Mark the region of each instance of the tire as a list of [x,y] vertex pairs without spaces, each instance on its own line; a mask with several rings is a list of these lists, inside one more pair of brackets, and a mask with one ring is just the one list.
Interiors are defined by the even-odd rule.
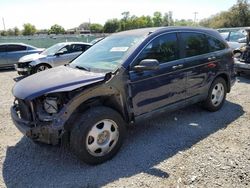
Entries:
[[50,65],[44,64],[40,64],[35,67],[33,72],[36,73],[46,70],[52,67],[48,66]]
[[78,119],[71,132],[70,139],[70,148],[79,159],[86,163],[94,165],[102,163],[112,158],[117,153],[121,146],[125,136],[126,130],[124,121],[119,113],[112,109],[107,107],[95,107],[89,110],[88,110],[82,115]]
[[214,112],[219,110],[223,106],[226,96],[227,92],[227,88],[225,80],[223,78],[219,77],[214,80],[210,87],[207,99],[205,100],[203,104],[204,108],[205,108],[209,111]]

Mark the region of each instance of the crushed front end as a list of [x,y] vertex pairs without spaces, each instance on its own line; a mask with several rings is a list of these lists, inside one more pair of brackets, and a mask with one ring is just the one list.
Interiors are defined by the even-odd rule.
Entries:
[[56,96],[44,96],[32,101],[27,101],[16,98],[12,107],[11,108],[11,116],[13,121],[15,125],[24,135],[33,140],[45,143],[54,145],[58,144],[63,132],[63,125],[55,123],[56,119],[56,115],[59,109],[60,105],[60,99]]

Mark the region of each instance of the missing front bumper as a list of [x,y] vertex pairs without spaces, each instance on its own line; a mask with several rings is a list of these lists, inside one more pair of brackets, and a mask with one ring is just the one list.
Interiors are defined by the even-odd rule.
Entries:
[[18,107],[15,105],[14,104],[11,108],[11,117],[13,122],[19,131],[29,138],[35,141],[42,142],[48,144],[56,145],[58,144],[62,134],[62,129],[60,128],[54,128],[53,126],[49,125],[40,125],[35,126],[35,122],[27,121],[20,118],[18,114]]

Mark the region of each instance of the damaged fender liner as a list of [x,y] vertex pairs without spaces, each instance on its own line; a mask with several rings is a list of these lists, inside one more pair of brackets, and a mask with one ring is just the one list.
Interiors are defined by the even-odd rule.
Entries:
[[33,126],[36,124],[33,122],[27,121],[20,118],[19,117],[17,113],[17,106],[15,105],[11,107],[11,117],[15,125],[18,129],[21,132],[26,136],[29,138],[30,138],[35,141],[39,141],[45,143],[54,145],[58,144],[59,139],[61,130],[62,130],[62,127],[55,127],[50,125],[46,125],[37,127]]

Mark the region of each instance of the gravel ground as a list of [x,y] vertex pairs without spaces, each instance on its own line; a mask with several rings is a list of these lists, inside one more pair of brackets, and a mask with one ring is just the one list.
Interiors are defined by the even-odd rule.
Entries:
[[118,187],[250,187],[250,76],[240,77],[232,91],[227,97],[227,101],[222,109],[215,113],[210,113],[195,105],[186,108],[175,112],[164,114],[149,121],[141,122],[135,127],[129,129],[127,138],[122,148],[116,157],[106,163],[96,166],[90,166],[80,162],[66,149],[50,146],[38,146],[20,134],[11,121],[9,110],[13,100],[11,89],[14,83],[13,79],[17,74],[12,71],[0,71],[0,163],[1,169],[0,187]]

